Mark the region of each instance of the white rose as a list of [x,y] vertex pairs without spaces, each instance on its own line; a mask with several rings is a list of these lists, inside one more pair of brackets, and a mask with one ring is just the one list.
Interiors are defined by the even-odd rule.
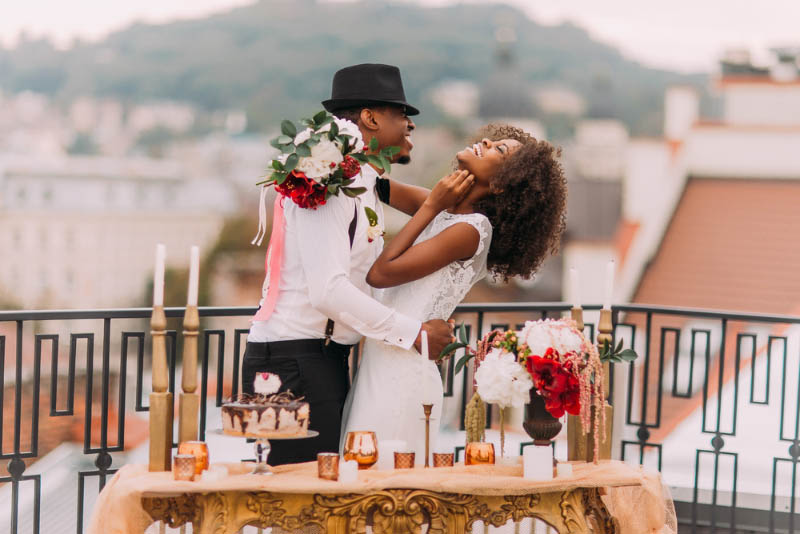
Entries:
[[[364,146],[363,138],[359,129],[356,124],[348,120],[337,118],[333,121],[337,124],[340,134],[345,134],[350,135],[353,139],[349,142],[355,143],[355,147],[353,150],[357,152],[363,150]],[[327,124],[326,126],[329,131],[329,127]]]
[[475,377],[478,393],[485,402],[496,404],[504,408],[510,406],[521,407],[529,401],[530,389],[534,386],[529,374],[516,359],[514,355],[496,348],[489,352],[475,373]]
[[317,181],[329,176],[333,168],[343,161],[343,157],[339,148],[325,137],[320,142],[311,148],[311,156],[300,158],[296,169],[303,172],[306,176]]

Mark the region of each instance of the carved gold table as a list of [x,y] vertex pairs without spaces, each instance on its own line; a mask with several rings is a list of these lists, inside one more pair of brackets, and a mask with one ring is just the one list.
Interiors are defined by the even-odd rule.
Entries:
[[177,482],[170,479],[170,473],[149,473],[141,466],[125,466],[102,492],[94,511],[89,534],[137,534],[154,521],[162,521],[174,527],[191,523],[196,534],[235,534],[245,525],[280,528],[287,531],[339,534],[363,534],[369,524],[375,534],[418,534],[426,523],[431,534],[465,533],[477,519],[496,526],[530,517],[544,521],[561,533],[612,533],[625,531],[600,497],[610,489],[642,485],[642,474],[639,469],[617,462],[605,462],[600,465],[575,464],[573,477],[536,482],[523,479],[521,466],[458,466],[447,468],[403,470],[389,472],[361,471],[358,482],[348,484],[317,479],[315,463],[277,467],[273,477],[235,474],[247,468],[231,464],[232,475],[218,482]]

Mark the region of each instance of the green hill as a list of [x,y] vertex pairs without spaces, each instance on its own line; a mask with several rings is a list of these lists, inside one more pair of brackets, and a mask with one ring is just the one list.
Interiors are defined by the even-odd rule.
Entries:
[[111,95],[130,102],[163,98],[189,101],[205,109],[246,108],[252,129],[263,129],[279,118],[306,113],[328,95],[331,76],[338,67],[359,62],[387,62],[401,66],[409,99],[425,109],[421,123],[430,123],[441,119],[425,96],[426,90],[447,77],[483,82],[492,74],[497,20],[513,21],[518,39],[515,49],[520,78],[533,83],[562,82],[588,99],[591,114],[618,116],[636,133],[655,133],[660,127],[663,90],[668,83],[704,84],[705,76],[687,76],[648,68],[622,57],[616,49],[593,40],[583,29],[570,25],[551,27],[539,25],[514,8],[492,4],[431,8],[373,0],[357,3],[317,3],[312,0],[263,0],[259,3],[203,18],[158,25],[135,24],[96,43],[79,43],[64,52],[54,49],[47,41],[26,41],[9,50],[0,50],[0,86],[6,91],[35,90],[66,99],[79,94]]

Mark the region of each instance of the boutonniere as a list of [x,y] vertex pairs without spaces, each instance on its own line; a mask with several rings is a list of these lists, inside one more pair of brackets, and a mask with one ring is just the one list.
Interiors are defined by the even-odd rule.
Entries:
[[379,224],[377,213],[369,207],[365,206],[364,208],[369,224],[367,231],[368,242],[373,242],[377,237],[381,237],[385,234],[383,226]]

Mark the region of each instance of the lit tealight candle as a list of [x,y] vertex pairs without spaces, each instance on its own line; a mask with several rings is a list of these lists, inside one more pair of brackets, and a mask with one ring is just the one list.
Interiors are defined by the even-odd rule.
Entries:
[[198,302],[199,269],[199,250],[198,246],[192,246],[190,256],[190,267],[188,292],[187,305],[192,306],[197,306]]
[[166,249],[164,244],[157,244],[156,248],[155,265],[153,283],[153,306],[163,306],[164,298],[164,281],[165,261]]
[[553,449],[549,446],[534,446],[528,446],[523,449],[523,468],[524,478],[534,480],[551,480],[553,477]]
[[340,462],[339,475],[339,482],[343,482],[348,483],[357,482],[358,478],[358,463],[354,460],[347,460],[349,461]]

